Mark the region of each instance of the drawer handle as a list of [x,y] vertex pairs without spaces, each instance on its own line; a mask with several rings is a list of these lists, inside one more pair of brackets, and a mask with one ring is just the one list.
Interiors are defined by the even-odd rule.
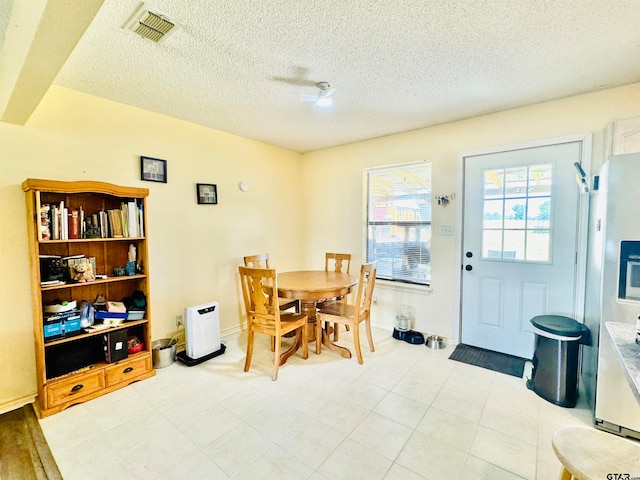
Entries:
[[71,388],[71,393],[75,393],[76,392],[83,388],[83,384],[78,384]]
[[133,371],[133,367],[126,367],[128,368],[124,369],[123,373],[128,373],[132,371]]

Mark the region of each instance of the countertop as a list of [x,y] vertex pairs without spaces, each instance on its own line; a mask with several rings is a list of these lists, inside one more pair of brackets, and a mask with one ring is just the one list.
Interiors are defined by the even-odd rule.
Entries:
[[640,404],[640,345],[635,343],[635,325],[631,324],[615,322],[605,322],[605,326],[612,339],[624,367],[625,372],[636,398]]

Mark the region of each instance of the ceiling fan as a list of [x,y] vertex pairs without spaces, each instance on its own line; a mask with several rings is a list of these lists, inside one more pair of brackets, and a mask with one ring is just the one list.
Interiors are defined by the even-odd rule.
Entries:
[[332,105],[333,101],[331,97],[336,90],[336,88],[332,88],[331,83],[325,81],[316,83],[316,87],[318,87],[320,91],[317,95],[302,95],[301,97],[302,101],[310,102],[314,102],[316,106],[323,107],[327,107]]

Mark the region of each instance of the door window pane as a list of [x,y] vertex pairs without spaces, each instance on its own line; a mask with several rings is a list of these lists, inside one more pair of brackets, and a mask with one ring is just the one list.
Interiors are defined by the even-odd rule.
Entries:
[[486,200],[484,203],[484,210],[483,225],[485,229],[501,229],[503,225],[503,200]]
[[510,168],[505,170],[505,197],[509,198],[512,197],[520,197],[524,196],[527,190],[527,167],[521,167],[517,168]]
[[551,194],[553,167],[547,164],[520,167],[499,169],[484,170],[483,230],[483,243],[482,254],[484,259],[497,259],[510,261],[551,262]]
[[526,256],[528,260],[532,261],[545,262],[549,260],[550,256],[550,230],[531,230],[527,232],[527,249]]
[[539,198],[529,198],[528,203],[527,222],[528,228],[532,228],[541,229],[541,228],[548,229],[550,228],[550,199],[546,197]]
[[484,173],[484,199],[497,198],[503,198],[503,180],[504,174],[503,170],[499,169],[500,170],[486,170]]
[[505,217],[504,228],[512,229],[516,228],[521,229],[525,229],[525,218],[527,206],[526,198],[520,199],[505,200]]
[[482,256],[485,258],[499,259],[502,258],[502,230],[484,230],[483,235],[483,249]]
[[506,260],[525,260],[525,230],[504,230],[504,246],[502,259]]
[[529,174],[528,195],[529,197],[538,196],[544,196],[549,197],[551,193],[552,169],[551,165],[541,165],[537,166],[533,166],[529,168]]

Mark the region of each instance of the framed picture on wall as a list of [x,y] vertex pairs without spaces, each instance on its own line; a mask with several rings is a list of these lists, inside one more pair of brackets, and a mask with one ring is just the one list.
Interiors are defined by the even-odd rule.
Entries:
[[158,182],[167,183],[167,161],[160,159],[142,156],[140,157],[141,163],[141,180]]
[[215,184],[211,184],[197,183],[197,204],[218,204],[217,190],[217,186]]

